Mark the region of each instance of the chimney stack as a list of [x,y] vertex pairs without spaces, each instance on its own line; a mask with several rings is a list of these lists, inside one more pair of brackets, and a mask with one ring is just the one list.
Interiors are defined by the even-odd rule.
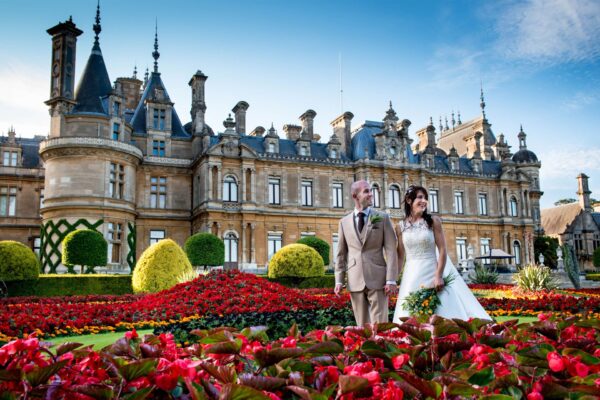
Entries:
[[301,120],[302,126],[302,130],[301,135],[303,139],[310,140],[312,141],[314,137],[314,119],[316,115],[316,111],[309,109],[298,118]]
[[588,185],[588,176],[581,172],[577,177],[578,181],[578,191],[577,193],[579,197],[579,203],[582,209],[589,211],[593,211],[590,201],[590,196],[591,192]]
[[199,70],[192,76],[188,84],[192,89],[192,103],[191,114],[193,130],[193,134],[202,134],[205,126],[205,113],[207,108],[205,101],[205,83],[208,77]]
[[239,101],[236,105],[232,110],[233,114],[234,112],[236,127],[236,133],[239,135],[245,135],[246,131],[246,113],[249,106],[248,102],[243,101]]
[[286,134],[286,138],[289,140],[295,141],[299,139],[300,137],[300,133],[302,129],[302,127],[297,125],[287,124],[283,126],[283,129]]
[[117,84],[121,84],[122,93],[125,99],[124,109],[135,110],[140,100],[141,94],[140,90],[143,82],[135,77],[121,77],[117,79]]
[[330,124],[333,128],[333,132],[339,139],[341,143],[341,152],[349,158],[351,157],[351,122],[354,116],[351,112],[345,112],[332,121]]

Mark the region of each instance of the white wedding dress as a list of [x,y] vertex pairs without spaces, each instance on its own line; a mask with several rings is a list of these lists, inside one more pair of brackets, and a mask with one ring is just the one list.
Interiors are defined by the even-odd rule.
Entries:
[[[393,322],[401,324],[400,317],[410,317],[408,312],[401,307],[404,300],[411,292],[417,291],[424,287],[432,287],[433,281],[437,267],[436,247],[433,230],[428,227],[426,221],[421,220],[413,224],[404,221],[400,221],[400,226],[406,258],[406,262],[403,270]],[[456,318],[464,320],[471,318],[492,319],[483,308],[468,287],[448,257],[443,276],[454,275],[454,281],[439,294],[441,303],[436,311],[437,315],[446,318]]]

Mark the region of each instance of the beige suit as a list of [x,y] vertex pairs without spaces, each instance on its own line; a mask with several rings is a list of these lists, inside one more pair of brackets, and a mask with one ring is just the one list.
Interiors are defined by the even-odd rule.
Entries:
[[[396,281],[398,277],[397,256],[397,239],[390,218],[387,214],[371,209],[368,221],[361,234],[359,234],[354,220],[354,212],[342,218],[339,223],[338,236],[338,249],[336,257],[335,274],[336,282],[343,283],[347,280],[347,288],[351,294],[352,304],[356,321],[359,326],[365,323],[388,322],[388,299],[384,291],[386,281]],[[373,224],[371,219],[376,215],[380,216],[381,220]]]

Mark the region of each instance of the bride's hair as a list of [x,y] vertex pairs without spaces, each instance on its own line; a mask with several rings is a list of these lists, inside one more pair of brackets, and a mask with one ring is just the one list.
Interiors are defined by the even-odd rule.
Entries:
[[[424,187],[412,185],[408,187],[404,197],[404,203],[405,219],[408,219],[410,217],[412,209],[412,203],[416,198],[419,192],[423,193],[426,200],[428,200],[428,192]],[[431,215],[427,212],[426,208],[422,216],[427,223],[429,228],[432,229],[433,227],[433,220]]]

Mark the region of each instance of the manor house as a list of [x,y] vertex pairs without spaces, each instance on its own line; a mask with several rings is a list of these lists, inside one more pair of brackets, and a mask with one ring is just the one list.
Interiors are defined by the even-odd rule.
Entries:
[[81,227],[100,230],[109,242],[109,259],[111,267],[129,270],[147,246],[167,237],[181,244],[194,232],[212,232],[225,240],[226,268],[264,268],[274,251],[305,236],[315,235],[329,242],[335,255],[338,220],[354,208],[349,189],[353,180],[364,179],[372,183],[375,207],[389,213],[396,221],[403,217],[401,202],[409,184],[421,184],[430,190],[430,211],[443,219],[450,257],[456,262],[467,258],[467,248],[473,249],[476,256],[496,247],[514,255],[516,264],[532,262],[534,235],[540,227],[540,161],[526,146],[526,134],[521,127],[517,135],[519,149],[513,155],[503,135],[496,137],[486,116],[484,99],[481,93],[481,115],[464,123],[453,114],[451,124],[434,126],[433,120],[410,135],[411,120],[399,118],[391,104],[381,120],[355,122],[350,111],[331,120],[332,133],[328,142],[321,141],[313,126],[317,113],[311,109],[301,113],[298,124],[290,123],[280,128],[246,127],[246,116],[250,106],[243,100],[234,105],[222,128],[210,127],[206,121],[207,99],[206,90],[207,75],[200,71],[191,74],[188,84],[192,93],[191,120],[182,122],[159,73],[158,37],[154,43],[154,69],[141,80],[135,74],[110,81],[100,46],[100,23],[98,10],[91,52],[75,91],[75,63],[78,37],[83,33],[71,19],[46,30],[51,37],[50,97],[46,102],[50,115],[49,137],[18,138],[13,128],[0,140],[0,239],[13,239],[28,244],[39,253],[45,272],[54,271],[60,263],[61,241],[68,232]]

